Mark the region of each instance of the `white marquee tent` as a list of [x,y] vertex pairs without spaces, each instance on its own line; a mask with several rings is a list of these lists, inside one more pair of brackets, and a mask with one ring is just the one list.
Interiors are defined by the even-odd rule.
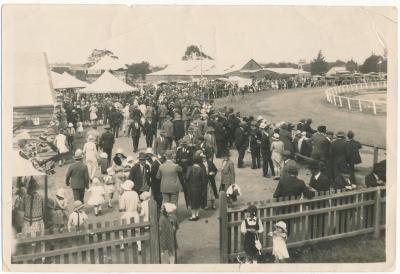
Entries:
[[119,59],[115,59],[108,56],[106,56],[101,59],[95,64],[91,67],[90,66],[89,70],[113,70],[126,69],[126,65],[121,61]]
[[56,89],[78,88],[83,88],[88,86],[89,84],[83,81],[77,79],[71,75],[66,72],[62,73],[64,74],[59,74],[55,72],[51,72],[51,75],[53,83],[53,88]]
[[125,83],[113,75],[108,71],[105,71],[97,80],[89,85],[85,88],[79,91],[82,93],[118,93],[131,92],[139,89],[135,88],[137,87],[133,87]]

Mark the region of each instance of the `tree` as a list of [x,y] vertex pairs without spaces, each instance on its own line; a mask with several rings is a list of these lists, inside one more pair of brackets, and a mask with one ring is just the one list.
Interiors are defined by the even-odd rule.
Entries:
[[111,51],[107,49],[94,49],[90,55],[87,60],[87,62],[85,65],[88,67],[92,66],[105,56],[110,56],[111,58],[118,59],[118,57],[114,55],[115,54]]
[[352,59],[348,61],[345,65],[347,71],[352,72],[356,71],[358,70],[358,66],[357,62],[356,62]]
[[320,50],[317,56],[317,58],[313,59],[313,60],[310,65],[311,65],[311,74],[313,74],[313,75],[326,73],[328,69],[328,63],[326,62],[321,50]]
[[142,63],[135,63],[128,65],[127,66],[127,73],[133,75],[135,79],[138,79],[140,77],[143,79],[141,80],[145,80],[146,74],[150,73],[152,70],[150,69],[150,65],[148,62],[144,61],[140,62]]
[[376,55],[373,53],[368,57],[360,67],[360,71],[363,73],[378,72],[387,72],[387,63],[386,61],[382,56]]
[[197,60],[201,58],[211,60],[213,60],[214,59],[210,56],[201,51],[197,45],[191,45],[189,46],[188,46],[183,57],[182,56],[182,60]]

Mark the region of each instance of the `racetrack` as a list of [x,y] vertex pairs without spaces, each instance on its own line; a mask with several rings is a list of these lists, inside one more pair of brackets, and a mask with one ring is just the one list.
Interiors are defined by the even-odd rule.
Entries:
[[334,106],[325,103],[325,96],[324,92],[325,88],[303,88],[299,89],[291,89],[277,92],[267,91],[235,98],[224,98],[215,100],[215,105],[217,108],[225,106],[233,107],[235,112],[240,111],[242,115],[252,115],[256,118],[259,115],[273,122],[288,121],[296,123],[302,118],[312,118],[313,122],[312,126],[315,128],[319,125],[326,125],[327,129],[335,132],[353,130],[355,134],[355,138],[361,142],[367,144],[382,146],[386,147],[386,116],[375,116],[371,114],[366,114],[353,112],[343,109],[339,109]]

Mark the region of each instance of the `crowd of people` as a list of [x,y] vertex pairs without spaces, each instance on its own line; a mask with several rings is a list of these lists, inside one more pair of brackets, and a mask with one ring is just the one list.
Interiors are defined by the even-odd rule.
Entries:
[[[172,245],[176,246],[176,230],[178,226],[175,214],[181,191],[190,214],[189,221],[200,220],[202,209],[216,209],[215,201],[224,190],[230,202],[235,202],[240,194],[240,180],[235,175],[235,168],[245,168],[246,151],[251,154],[251,169],[260,170],[260,176],[269,177],[279,181],[273,197],[296,196],[311,197],[315,191],[326,191],[332,189],[355,189],[361,185],[355,175],[355,165],[361,163],[360,151],[361,145],[354,139],[355,135],[352,131],[334,133],[321,124],[314,130],[312,119],[302,119],[296,124],[288,122],[271,122],[259,116],[244,117],[232,108],[225,107],[218,109],[214,107],[213,100],[205,100],[201,88],[192,85],[180,86],[166,84],[158,87],[146,86],[141,94],[107,95],[89,95],[65,94],[63,102],[57,106],[57,112],[59,133],[56,138],[56,145],[59,149],[60,165],[64,165],[66,153],[74,153],[74,163],[69,164],[65,178],[65,186],[72,189],[73,199],[72,212],[68,214],[68,203],[64,189],[60,188],[47,207],[43,207],[43,199],[37,190],[39,184],[33,179],[19,183],[14,204],[14,223],[18,232],[35,233],[43,230],[45,226],[43,220],[44,210],[51,210],[51,217],[46,226],[59,231],[83,228],[88,220],[84,208],[91,207],[95,216],[101,215],[103,204],[112,209],[116,200],[122,220],[140,222],[149,219],[148,201],[151,197],[157,202],[160,218],[161,249],[171,263],[174,257]],[[368,186],[384,185],[386,166],[381,163],[376,165],[365,181]],[[305,164],[312,172],[308,185],[297,176],[300,164]],[[114,147],[118,138],[131,138],[133,148],[129,151]],[[252,227],[248,231],[260,231],[260,227],[249,219],[242,232],[247,233],[246,226]],[[76,147],[75,138],[86,138],[83,147]],[[230,158],[232,149],[237,151],[238,159],[236,165]],[[270,236],[281,237],[286,229],[281,227],[279,232]],[[146,149],[139,151],[139,142],[143,141],[143,135]],[[222,165],[217,167],[215,158],[222,159]],[[219,172],[220,184],[218,188],[216,177]],[[254,243],[254,234],[249,242]]]

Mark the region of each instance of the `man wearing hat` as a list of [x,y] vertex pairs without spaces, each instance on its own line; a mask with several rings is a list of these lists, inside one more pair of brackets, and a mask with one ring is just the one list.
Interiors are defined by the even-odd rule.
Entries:
[[326,135],[326,126],[318,126],[317,131],[312,137],[313,149],[312,148],[311,158],[318,161],[322,161],[326,162],[327,161],[329,157],[330,147],[330,142]]
[[69,148],[70,151],[73,151],[73,145],[74,137],[76,133],[76,129],[75,131],[73,124],[71,123],[72,122],[68,123],[68,126],[66,130],[66,135]]
[[83,157],[83,153],[82,150],[78,149],[75,152],[75,163],[71,164],[68,169],[66,176],[66,185],[71,187],[73,191],[74,201],[80,200],[83,204],[84,200],[85,188],[88,189],[89,187],[89,179],[90,181],[88,166],[82,161]]
[[298,172],[298,171],[297,167],[291,166],[290,166],[288,170],[288,172],[289,176],[281,177],[281,178],[275,191],[273,197],[276,198],[282,197],[299,196],[303,194],[305,197],[309,197],[310,193],[310,192],[306,185],[304,181],[297,178]]
[[250,149],[252,160],[252,169],[256,169],[261,168],[260,156],[261,148],[261,137],[262,137],[261,133],[257,127],[257,122],[252,120],[251,124],[250,137]]
[[297,124],[296,129],[300,131],[301,132],[306,132],[305,128],[305,124],[306,120],[307,119],[303,118],[299,120],[301,121]]
[[153,161],[151,165],[150,172],[150,183],[151,193],[154,199],[157,203],[159,209],[161,209],[162,202],[163,196],[162,198],[161,187],[161,180],[157,178],[157,175],[160,165],[165,162],[165,157],[162,155],[157,155],[157,154],[153,156]]
[[118,138],[119,131],[123,120],[123,116],[121,112],[119,111],[114,107],[113,108],[109,115],[109,123],[115,138]]
[[333,174],[335,178],[340,174],[340,170],[342,170],[347,167],[347,163],[346,159],[347,153],[347,143],[345,137],[345,133],[341,131],[340,131],[336,134],[337,138],[337,139],[333,140],[330,147],[331,149],[331,156],[332,162]]
[[153,153],[156,155],[163,155],[167,149],[167,143],[165,137],[165,132],[161,129],[159,132],[160,136],[155,139],[153,146]]
[[288,172],[291,167],[297,167],[297,164],[295,160],[293,160],[293,155],[290,151],[286,150],[284,150],[282,154],[283,160],[283,167],[281,173],[281,177],[289,176],[289,174]]
[[115,141],[114,135],[112,134],[109,126],[105,126],[104,130],[105,129],[106,130],[101,136],[99,142],[99,146],[103,151],[103,152],[107,153],[108,164],[110,164],[111,163],[112,151]]
[[213,127],[209,126],[208,125],[206,134],[204,136],[204,143],[206,147],[210,148],[211,152],[211,160],[213,160],[214,153],[219,150],[217,150],[216,138],[214,134],[215,131]]
[[159,112],[159,125],[158,127],[160,130],[165,120],[165,118],[167,114],[168,110],[166,105],[164,103],[160,105],[158,110]]
[[311,118],[308,118],[306,121],[306,122],[303,127],[302,130],[303,131],[309,132],[313,134],[315,131],[315,130],[311,128],[311,126],[312,122],[313,122]]
[[135,190],[138,194],[139,195],[145,191],[148,191],[150,187],[150,168],[146,162],[147,158],[146,154],[140,151],[139,156],[139,162],[134,165],[131,169],[129,173],[128,179],[134,182],[134,186],[133,190]]
[[145,135],[146,143],[146,147],[148,148],[152,148],[154,135],[155,137],[157,128],[156,123],[153,118],[146,118],[143,127],[143,134]]
[[249,142],[248,134],[245,128],[247,123],[243,121],[241,121],[240,126],[236,129],[235,136],[235,142],[236,148],[238,152],[238,168],[244,168],[244,164],[243,160],[245,155],[245,152],[248,146]]
[[176,164],[172,161],[173,155],[173,150],[167,150],[165,154],[166,161],[161,165],[157,173],[156,178],[161,180],[161,187],[160,189],[162,193],[164,203],[172,203],[177,205],[179,192],[180,191],[182,182],[181,181],[182,168]]
[[171,149],[173,137],[174,137],[174,131],[173,124],[169,115],[166,115],[165,120],[162,126],[162,130],[164,131],[167,149]]
[[185,126],[180,114],[178,113],[177,113],[174,119],[173,124],[173,134],[176,147],[178,147],[179,140],[181,140],[185,135]]
[[310,165],[309,168],[311,172],[311,178],[310,176],[309,186],[316,190],[317,191],[329,191],[332,184],[331,182],[326,175],[321,172],[321,168],[318,162],[313,161]]
[[261,137],[261,141],[260,148],[263,164],[263,176],[267,178],[268,172],[268,167],[270,168],[272,176],[276,177],[275,176],[275,173],[271,156],[271,146],[270,135],[268,132],[268,128],[267,123],[263,123],[259,125],[262,132]]
[[135,119],[136,120],[133,120],[129,126],[127,135],[128,137],[131,136],[132,140],[133,148],[133,152],[135,152],[135,154],[138,150],[139,142],[141,134],[141,131],[142,125],[140,121]]
[[334,181],[333,182],[333,188],[336,190],[341,190],[345,189],[348,190],[352,190],[357,188],[357,186],[350,181],[350,172],[348,168],[343,166],[338,170],[338,174],[335,177]]

